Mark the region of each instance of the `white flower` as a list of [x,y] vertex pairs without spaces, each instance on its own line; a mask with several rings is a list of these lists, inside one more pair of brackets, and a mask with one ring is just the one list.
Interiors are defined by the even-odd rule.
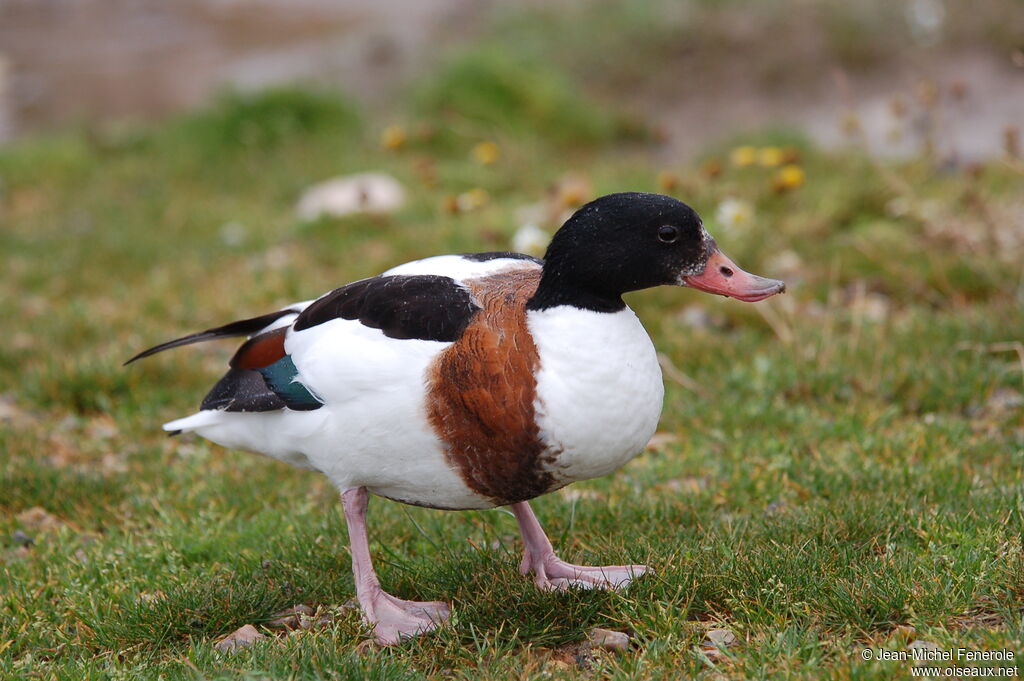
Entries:
[[514,251],[542,257],[550,240],[550,236],[536,225],[532,223],[527,223],[520,227],[512,238],[512,248]]
[[221,240],[225,245],[234,247],[239,246],[245,241],[246,235],[246,229],[244,225],[236,221],[230,221],[223,224],[220,229],[220,236]]
[[716,212],[716,220],[723,230],[727,232],[748,225],[752,222],[754,213],[753,207],[747,202],[740,199],[731,198],[727,198],[718,205]]
[[793,275],[798,274],[803,266],[803,262],[800,256],[795,251],[789,250],[783,250],[768,260],[765,264],[767,271],[776,272],[783,274]]

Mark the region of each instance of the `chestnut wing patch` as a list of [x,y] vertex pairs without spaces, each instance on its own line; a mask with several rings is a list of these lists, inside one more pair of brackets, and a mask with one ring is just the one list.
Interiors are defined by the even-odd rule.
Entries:
[[290,356],[285,353],[284,345],[287,329],[283,327],[253,337],[241,346],[230,362],[231,369],[214,387],[203,400],[201,409],[218,409],[247,412],[272,411],[287,408],[295,410],[313,410],[323,405],[302,383],[296,380],[298,372]]
[[433,275],[383,275],[351,283],[337,289],[310,304],[297,318],[293,327],[297,332],[336,319],[357,320],[365,326],[381,330],[387,337],[397,339],[413,339],[452,342],[460,338],[473,316],[480,309],[473,301],[468,290],[449,277]]

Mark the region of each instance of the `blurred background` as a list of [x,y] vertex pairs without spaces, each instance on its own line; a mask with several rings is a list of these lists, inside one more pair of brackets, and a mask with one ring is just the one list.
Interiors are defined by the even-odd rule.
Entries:
[[[530,55],[541,65],[564,72],[590,92],[659,127],[672,151],[690,155],[724,135],[780,122],[832,147],[847,139],[856,113],[862,134],[877,154],[908,155],[924,140],[959,159],[990,157],[1004,149],[1006,128],[1024,121],[1024,8],[1014,0],[868,0],[853,3],[840,0],[572,0],[502,3],[491,0],[184,0],[3,0],[0,4],[0,140],[71,125],[101,128],[126,122],[147,121],[202,106],[227,88],[249,92],[270,86],[298,83],[341,90],[372,110],[385,112],[459,46],[485,43],[511,56]],[[941,123],[924,114],[932,99],[941,110]]]
[[[758,678],[860,678],[849,651],[916,639],[924,647],[1024,650],[1024,270],[1024,2],[1017,0],[624,0],[500,2],[452,0],[0,0],[0,491],[0,678],[306,678],[295,669],[354,669],[353,678],[548,678],[549,652],[599,678],[680,678]],[[650,562],[659,573],[630,598],[592,594],[540,600],[514,571],[514,529],[502,513],[449,514],[375,503],[374,531],[388,551],[382,578],[402,595],[451,599],[461,623],[405,650],[348,657],[363,636],[357,614],[343,606],[353,593],[336,493],[323,478],[187,437],[166,438],[158,425],[191,412],[227,365],[231,343],[200,344],[123,367],[125,359],[158,342],[279,308],[410,260],[436,254],[513,249],[539,254],[570,211],[600,194],[630,190],[670,193],[695,207],[722,248],[745,270],[787,281],[787,294],[753,305],[668,287],[627,295],[659,350],[667,388],[663,419],[647,453],[615,476],[574,485],[535,504],[545,524],[563,529],[558,550],[592,560]],[[266,622],[299,602],[334,614],[301,645],[268,644],[255,656],[233,658],[238,676],[226,675],[212,643],[244,624]],[[601,660],[573,648],[593,625],[632,631],[631,653]],[[728,662],[718,657],[706,637],[711,627],[736,631]],[[410,674],[359,672],[385,657]],[[871,678],[905,678],[896,663],[869,668]]]

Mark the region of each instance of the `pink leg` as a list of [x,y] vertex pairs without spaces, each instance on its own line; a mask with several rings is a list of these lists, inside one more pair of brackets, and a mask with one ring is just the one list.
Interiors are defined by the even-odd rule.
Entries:
[[524,553],[519,572],[525,575],[533,570],[538,588],[549,590],[561,590],[573,586],[585,588],[624,588],[635,578],[650,570],[647,566],[639,565],[606,566],[600,567],[579,566],[562,561],[555,555],[551,544],[528,503],[522,502],[511,505],[511,508],[518,522],[524,543]]
[[342,498],[349,534],[357,599],[363,612],[364,620],[373,626],[377,641],[383,645],[395,644],[408,637],[431,630],[444,621],[451,614],[448,605],[442,602],[418,602],[399,599],[383,591],[373,567],[369,550],[365,519],[369,495],[364,487],[348,489],[342,493]]

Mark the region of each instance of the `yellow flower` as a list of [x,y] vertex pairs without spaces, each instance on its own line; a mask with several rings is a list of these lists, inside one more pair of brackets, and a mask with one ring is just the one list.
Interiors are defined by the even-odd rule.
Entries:
[[775,176],[773,186],[776,191],[788,191],[799,187],[803,185],[806,178],[804,170],[799,166],[795,164],[790,164],[782,167]]
[[664,192],[672,192],[678,188],[680,180],[678,175],[670,171],[663,170],[659,172],[656,178],[656,183],[659,191]]
[[467,213],[482,207],[489,202],[489,196],[485,189],[479,188],[475,188],[456,195],[447,195],[442,199],[441,209],[445,212],[453,214]]
[[718,177],[723,172],[722,163],[718,158],[712,157],[703,164],[701,168],[702,172],[710,178]]
[[408,138],[407,133],[404,127],[400,125],[389,125],[382,131],[380,141],[381,146],[390,150],[397,150],[406,144]]
[[757,149],[752,146],[741,146],[733,149],[730,153],[730,159],[734,166],[743,167],[753,165],[757,159]]
[[492,141],[484,141],[475,145],[472,150],[472,154],[476,161],[484,165],[491,165],[499,160],[501,153],[499,146]]
[[782,164],[784,160],[784,152],[781,148],[772,146],[762,147],[758,152],[758,163],[764,167],[776,167]]

